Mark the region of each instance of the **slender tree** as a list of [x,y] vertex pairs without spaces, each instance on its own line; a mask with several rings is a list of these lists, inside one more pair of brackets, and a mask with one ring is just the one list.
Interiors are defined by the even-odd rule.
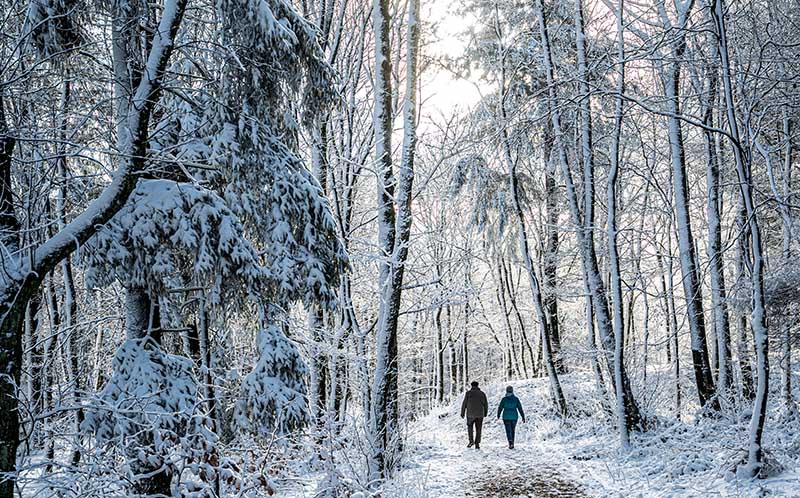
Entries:
[[[622,288],[617,239],[617,185],[620,167],[620,144],[624,113],[625,73],[625,56],[623,22],[624,0],[620,0],[616,8],[617,28],[617,93],[611,151],[611,163],[608,178],[607,195],[608,217],[607,223],[609,258],[611,273],[612,302],[615,344],[614,355],[614,374],[616,389],[618,424],[621,446],[627,449],[630,445],[625,406],[625,393],[623,389],[624,334]],[[581,0],[576,1],[576,27],[579,33],[583,33]],[[583,41],[579,39],[579,63],[585,67],[582,52]],[[633,321],[631,315],[628,321]]]
[[[705,406],[714,396],[714,387],[707,345],[702,293],[697,265],[696,248],[691,223],[685,149],[683,128],[679,117],[681,113],[680,95],[681,91],[681,69],[686,51],[689,16],[695,0],[676,1],[677,19],[674,25],[667,12],[664,1],[658,1],[656,6],[664,28],[673,34],[670,41],[670,62],[663,66],[662,77],[666,96],[668,129],[678,238],[683,285],[687,308],[687,314],[691,338],[692,358],[698,394],[701,406]],[[718,402],[712,402],[711,408],[718,407]]]
[[711,5],[717,39],[725,101],[727,109],[729,138],[732,143],[741,198],[747,217],[747,226],[752,244],[752,264],[751,277],[752,307],[751,324],[757,360],[757,383],[753,414],[750,424],[749,442],[746,463],[738,471],[747,478],[759,475],[764,462],[762,443],[763,432],[766,415],[769,375],[768,338],[764,285],[764,246],[752,192],[751,179],[752,169],[749,161],[752,156],[746,152],[738,128],[737,113],[734,101],[723,0],[713,0]]
[[411,228],[411,201],[417,138],[416,134],[417,112],[417,65],[419,46],[419,1],[415,0],[409,3],[406,43],[406,59],[407,63],[405,97],[403,102],[404,118],[404,136],[401,162],[395,186],[391,155],[392,113],[391,59],[389,34],[391,21],[388,0],[374,0],[373,11],[376,67],[375,74],[375,88],[376,98],[374,116],[376,161],[380,165],[378,181],[379,217],[379,244],[381,251],[379,309],[377,326],[376,367],[372,392],[371,419],[372,455],[370,461],[370,481],[377,482],[390,476],[395,467],[399,449],[398,380],[398,322],[404,274]]

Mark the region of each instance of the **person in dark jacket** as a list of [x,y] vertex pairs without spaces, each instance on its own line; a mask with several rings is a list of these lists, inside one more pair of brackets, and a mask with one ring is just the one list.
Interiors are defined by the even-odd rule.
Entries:
[[501,415],[504,423],[507,438],[510,450],[514,448],[515,430],[519,415],[525,423],[525,415],[520,401],[513,393],[513,387],[509,385],[506,389],[506,395],[500,401],[497,412],[497,418],[500,419]]
[[[468,448],[474,445],[476,449],[480,449],[481,437],[483,418],[488,416],[488,403],[486,395],[479,389],[478,382],[474,381],[471,384],[471,389],[466,392],[461,407],[461,418],[466,417],[469,440]],[[475,432],[473,439],[473,427]]]

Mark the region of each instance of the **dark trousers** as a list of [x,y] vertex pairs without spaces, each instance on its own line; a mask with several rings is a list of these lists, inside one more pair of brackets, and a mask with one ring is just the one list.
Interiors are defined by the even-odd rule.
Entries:
[[[477,418],[467,417],[468,434],[470,443],[480,444],[481,440],[482,427],[483,419],[482,417]],[[473,437],[473,426],[475,432]]]
[[507,438],[508,442],[513,444],[515,439],[515,429],[517,424],[517,420],[507,420],[503,419],[504,424]]

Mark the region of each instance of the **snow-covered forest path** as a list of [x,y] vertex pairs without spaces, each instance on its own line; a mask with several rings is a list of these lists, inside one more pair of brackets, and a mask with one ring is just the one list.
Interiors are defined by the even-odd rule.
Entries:
[[[743,446],[731,446],[730,441],[745,441],[746,420],[734,427],[722,420],[705,420],[701,423],[668,421],[634,437],[632,451],[620,455],[617,435],[612,425],[597,419],[592,378],[586,373],[571,373],[562,379],[572,416],[563,422],[551,411],[547,378],[510,382],[524,407],[528,421],[517,425],[516,449],[507,449],[503,424],[495,418],[497,406],[505,390],[505,384],[481,386],[489,399],[489,417],[485,419],[480,451],[466,447],[468,441],[465,421],[458,416],[463,392],[449,404],[410,424],[405,438],[406,452],[403,472],[390,483],[382,496],[396,498],[545,498],[563,497],[710,498],[798,497],[800,486],[796,448],[800,447],[799,421],[778,423],[778,414],[773,413],[769,423],[776,428],[768,435],[767,446],[773,458],[784,466],[785,471],[769,479],[741,480],[727,478],[728,471],[742,456]],[[657,373],[651,372],[652,382],[659,383]]]
[[499,386],[493,386],[486,390],[490,403],[489,416],[484,421],[481,449],[467,448],[466,422],[457,415],[460,398],[452,405],[411,425],[409,437],[409,461],[406,469],[390,494],[394,496],[437,498],[467,497],[504,498],[518,497],[553,498],[564,498],[596,496],[588,490],[597,489],[597,484],[585,462],[571,459],[568,452],[557,440],[548,438],[554,422],[540,416],[547,408],[539,405],[540,398],[521,395],[528,418],[528,423],[518,423],[515,450],[508,449],[502,422],[495,418],[496,408],[501,390]]

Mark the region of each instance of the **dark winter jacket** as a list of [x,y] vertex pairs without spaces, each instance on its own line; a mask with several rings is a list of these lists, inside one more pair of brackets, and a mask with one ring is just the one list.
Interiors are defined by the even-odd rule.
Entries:
[[520,400],[512,393],[507,393],[504,398],[502,398],[498,407],[497,416],[499,419],[502,413],[503,420],[517,420],[520,414],[524,422],[525,416]]
[[482,418],[488,415],[488,403],[486,395],[477,387],[473,387],[465,393],[461,408],[461,417],[467,416],[469,418]]

